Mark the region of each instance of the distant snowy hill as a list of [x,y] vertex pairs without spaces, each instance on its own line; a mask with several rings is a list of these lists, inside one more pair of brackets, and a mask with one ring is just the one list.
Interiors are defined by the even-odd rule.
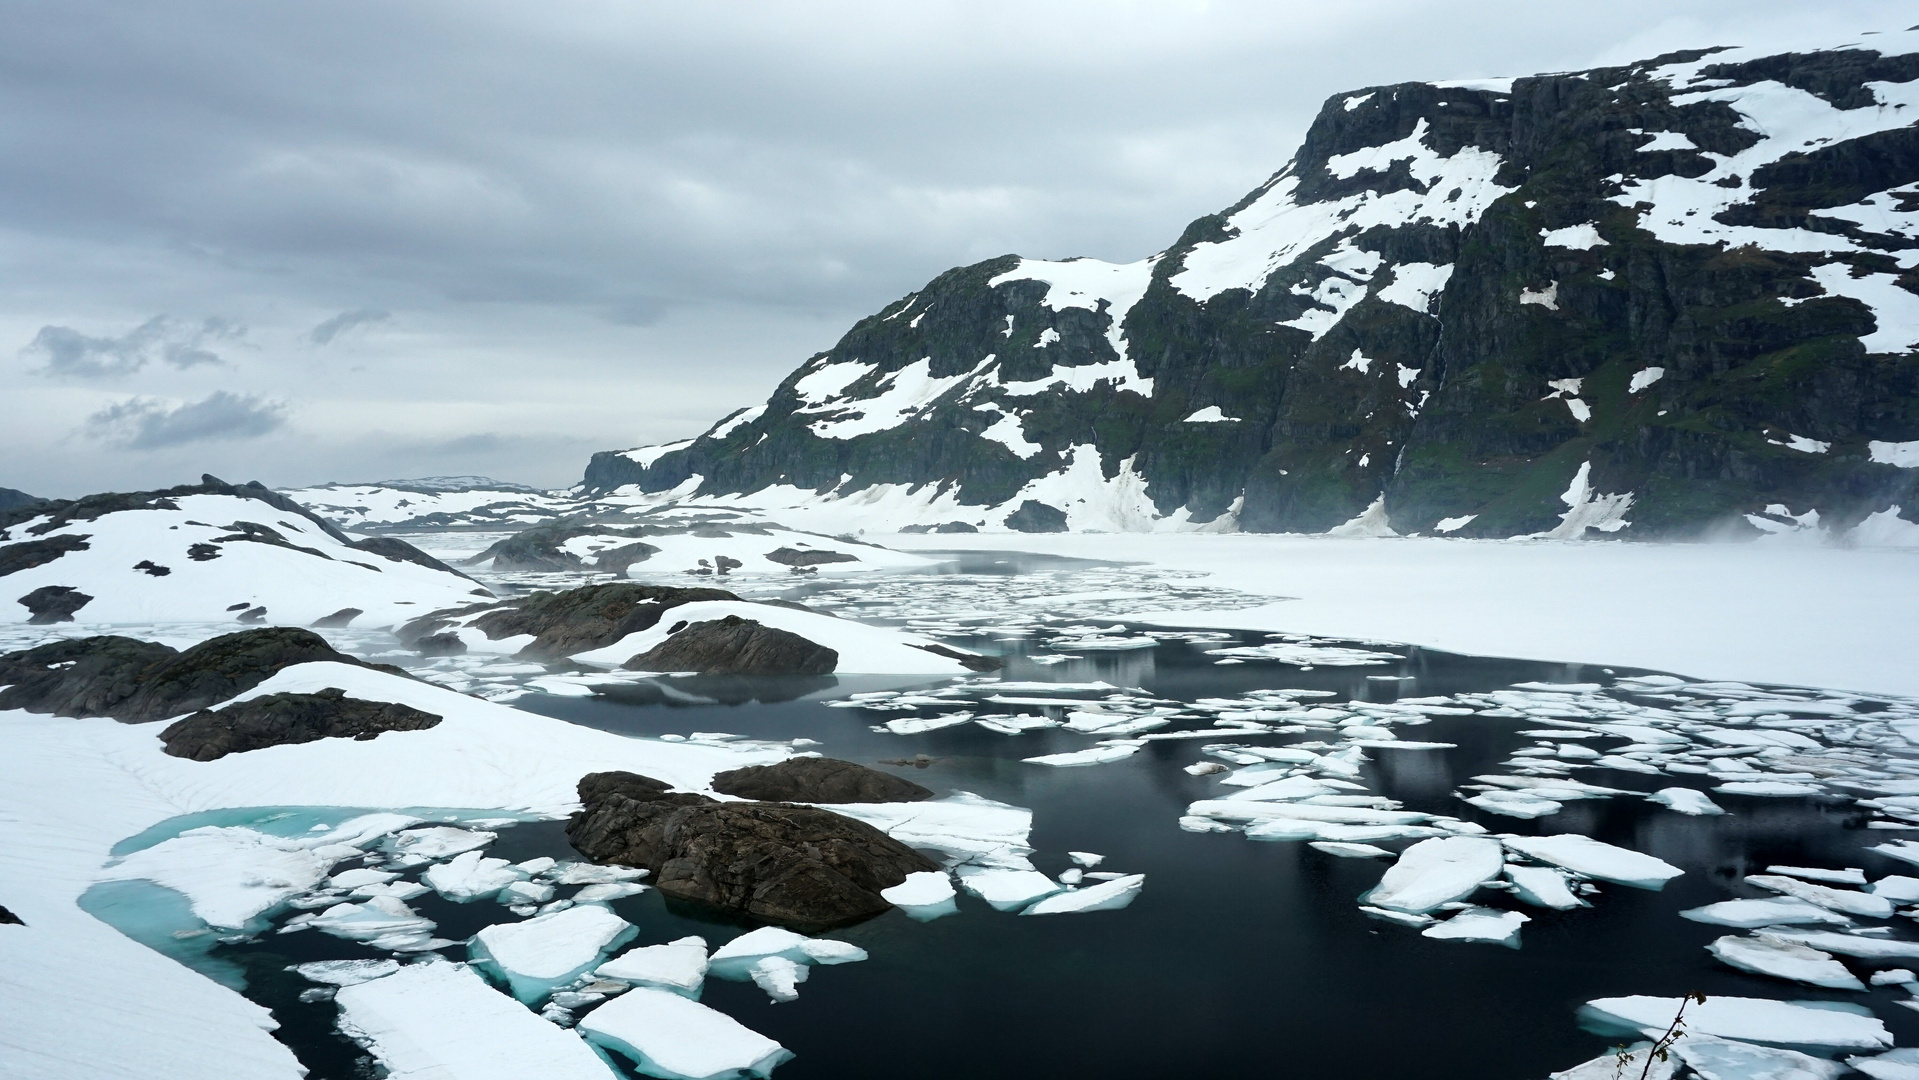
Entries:
[[833,349],[807,360],[761,405],[730,415],[693,440],[593,456],[581,494],[645,501],[678,498],[779,510],[790,524],[819,529],[1241,530],[1657,537],[1867,526],[1860,538],[1913,536],[1919,493],[1919,33],[1904,31],[1788,56],[1733,49],[1681,53],[1622,67],[1492,82],[1379,86],[1331,98],[1290,164],[1234,206],[1192,223],[1168,249],[1135,264],[1002,258],[952,270],[853,327]]
[[357,484],[329,484],[283,491],[290,499],[310,508],[342,528],[366,532],[454,528],[517,529],[551,520],[576,508],[573,500],[523,485],[507,483],[480,476],[447,476]]
[[286,498],[256,484],[234,486],[206,476],[203,483],[160,491],[104,494],[0,511],[0,622],[76,622],[94,624],[233,621],[252,624],[389,626],[430,610],[471,603],[490,594],[478,584],[395,538],[353,539]]

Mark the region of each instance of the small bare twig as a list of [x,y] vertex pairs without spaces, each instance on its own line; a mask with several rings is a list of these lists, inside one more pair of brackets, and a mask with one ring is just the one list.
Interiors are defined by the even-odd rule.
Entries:
[[[1663,1062],[1669,1059],[1671,1048],[1679,1039],[1685,1037],[1683,1016],[1688,1004],[1696,1002],[1702,1004],[1707,1000],[1703,993],[1694,990],[1682,997],[1678,1011],[1666,1030],[1649,1049],[1639,1080],[1648,1080],[1652,1064],[1655,1060]],[[1636,1057],[1623,1043],[1614,1048],[1616,1060],[1615,1080],[1623,1080],[1625,1070]]]

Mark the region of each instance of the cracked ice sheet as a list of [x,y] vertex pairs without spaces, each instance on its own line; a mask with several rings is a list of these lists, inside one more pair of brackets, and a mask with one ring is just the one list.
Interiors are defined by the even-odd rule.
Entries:
[[[546,1080],[613,1080],[616,1074],[579,1037],[546,1021],[494,989],[462,963],[430,962],[408,966],[393,974],[341,988],[335,999],[341,1011],[341,1029],[368,1049],[387,1070],[390,1080],[519,1080],[534,1075]],[[223,1060],[219,1073],[239,1076]]]
[[[302,1074],[297,1061],[270,1033],[275,1024],[267,1010],[89,916],[75,904],[120,841],[180,814],[225,808],[286,806],[417,806],[525,808],[554,817],[572,808],[578,777],[594,770],[627,769],[699,792],[718,770],[781,760],[787,752],[631,739],[496,705],[416,681],[348,665],[319,663],[289,667],[242,697],[340,687],[353,697],[395,701],[446,717],[434,728],[362,741],[336,739],[263,749],[202,764],[162,754],[156,726],[0,711],[0,820],[6,823],[0,850],[0,878],[10,882],[6,905],[27,924],[0,936],[0,1037],[11,1079],[118,1075],[133,1061],[147,1080],[196,1080],[205,1075],[205,1046],[222,1046],[222,1069],[230,1075],[293,1080]],[[103,997],[74,978],[75,971],[112,971],[119,992]]]
[[[1815,1006],[1829,1003],[1800,1004],[1756,998],[1712,996],[1704,1003],[1687,1005],[1685,1017],[1688,1031],[1750,1042],[1846,1049],[1890,1048],[1894,1040],[1881,1021],[1869,1014]],[[1642,996],[1599,999],[1588,1003],[1582,1013],[1608,1026],[1628,1028],[1655,1035],[1665,1032],[1683,999]]]
[[[1919,674],[1899,633],[1919,606],[1919,575],[1910,574],[1907,554],[1890,550],[1822,548],[1796,551],[1759,545],[1601,544],[1531,540],[1485,541],[1436,538],[1339,538],[1251,534],[1137,534],[903,535],[887,539],[896,547],[1034,552],[1149,564],[1140,570],[1198,573],[1203,583],[1274,598],[1263,605],[1180,612],[1150,605],[1110,613],[1131,625],[1286,631],[1335,639],[1403,642],[1468,654],[1547,660],[1576,656],[1589,663],[1679,672],[1698,678],[1749,680],[1919,695]],[[1669,612],[1670,618],[1645,619],[1651,610]]]

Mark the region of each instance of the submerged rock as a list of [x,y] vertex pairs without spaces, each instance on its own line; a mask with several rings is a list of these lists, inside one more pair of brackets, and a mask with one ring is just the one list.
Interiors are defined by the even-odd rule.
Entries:
[[255,687],[285,667],[322,660],[397,672],[383,665],[370,665],[336,651],[312,631],[286,627],[265,627],[219,636],[180,652],[161,644],[108,635],[54,642],[0,657],[0,682],[11,683],[0,690],[0,709],[16,709],[74,717],[106,716],[129,723],[163,719],[207,708]]
[[827,758],[795,757],[772,765],[744,767],[715,774],[711,785],[715,791],[737,797],[765,801],[830,803],[893,802],[921,801],[933,797],[934,792],[908,780],[850,762]]
[[649,869],[655,886],[667,896],[795,928],[823,928],[858,921],[889,909],[880,891],[901,884],[910,873],[937,870],[933,861],[869,825],[823,809],[775,803],[721,803],[696,794],[669,792],[661,782],[629,772],[588,774],[579,784],[582,809],[569,819],[566,832],[574,847],[595,861]]
[[205,710],[171,724],[160,735],[166,754],[198,761],[212,761],[229,754],[272,746],[311,742],[326,738],[371,739],[384,732],[422,730],[439,724],[441,716],[399,704],[350,698],[339,688],[328,688],[315,693],[281,693],[252,698],[217,711]]
[[18,602],[27,608],[31,616],[28,621],[31,626],[73,621],[73,615],[95,598],[70,586],[50,586],[36,589],[19,598]]
[[560,657],[610,645],[629,634],[654,627],[664,613],[679,605],[696,601],[739,600],[734,594],[721,589],[665,587],[619,582],[555,592],[540,592],[498,603],[437,611],[402,625],[394,634],[405,644],[412,645],[421,639],[459,625],[471,625],[492,640],[531,634],[535,639],[520,650],[520,655],[532,658]]
[[839,653],[796,634],[737,616],[728,616],[722,619],[693,623],[676,632],[654,648],[627,661],[623,668],[644,671],[690,671],[713,675],[820,675],[832,673],[838,665]]

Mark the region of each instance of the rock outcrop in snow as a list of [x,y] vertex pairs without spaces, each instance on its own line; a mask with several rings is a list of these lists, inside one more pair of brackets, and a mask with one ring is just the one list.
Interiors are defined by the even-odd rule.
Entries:
[[1795,55],[1704,49],[1611,68],[1474,84],[1400,83],[1331,98],[1290,164],[1234,206],[1193,222],[1170,248],[1134,264],[1000,258],[952,270],[854,326],[832,349],[806,360],[766,400],[681,443],[594,455],[582,493],[756,506],[828,529],[1327,530],[1365,518],[1372,533],[1660,537],[1720,526],[1750,535],[1815,509],[1825,528],[1842,531],[1877,513],[1910,527],[1919,506],[1919,440],[1919,268],[1918,162],[1919,32],[1907,30]]

